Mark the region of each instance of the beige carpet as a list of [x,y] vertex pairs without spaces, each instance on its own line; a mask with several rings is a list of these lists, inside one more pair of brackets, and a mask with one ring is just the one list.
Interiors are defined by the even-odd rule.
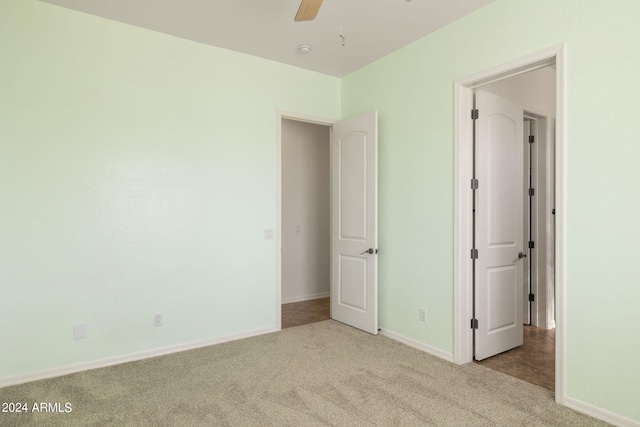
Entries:
[[330,320],[261,336],[171,355],[0,389],[0,402],[59,402],[63,408],[68,401],[72,406],[72,413],[44,413],[0,414],[0,425],[97,426],[430,426],[597,426],[606,424],[555,404],[551,392],[475,364],[457,366],[381,336],[375,337]]

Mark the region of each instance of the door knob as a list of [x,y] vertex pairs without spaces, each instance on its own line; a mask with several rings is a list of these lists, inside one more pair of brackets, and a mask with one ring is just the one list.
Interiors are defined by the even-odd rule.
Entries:
[[519,252],[518,257],[520,259],[525,258],[528,256],[525,253],[521,252]]
[[368,253],[368,254],[372,254],[374,253],[374,249],[372,248],[367,249],[369,250],[366,250],[360,254],[362,255]]

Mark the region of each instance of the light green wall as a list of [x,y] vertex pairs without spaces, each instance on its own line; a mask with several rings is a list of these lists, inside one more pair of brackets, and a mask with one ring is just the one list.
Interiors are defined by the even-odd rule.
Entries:
[[[0,0],[0,378],[60,366],[276,326],[275,240],[263,240],[263,229],[276,227],[276,109],[332,118],[340,118],[340,79],[105,20],[32,0]],[[88,339],[72,340],[72,324],[87,323]],[[164,326],[154,329],[151,319],[155,311],[164,313]]]
[[[635,181],[640,148],[634,124],[640,92],[640,57],[638,51],[640,3],[635,0],[596,1],[578,0],[500,0],[341,80],[85,15],[32,0],[0,0],[0,377],[266,327],[275,325],[275,241],[262,240],[262,229],[275,227],[275,180],[276,108],[336,119],[375,109],[380,111],[380,299],[380,321],[384,327],[449,352],[453,349],[452,270],[453,226],[453,80],[562,42],[567,43],[567,395],[640,422],[637,358],[640,353],[639,276],[636,265],[640,210]],[[89,339],[72,341],[72,324],[87,322]],[[152,312],[164,312],[165,326],[152,328]],[[429,323],[417,322],[419,305],[429,308]]]
[[[380,238],[381,253],[379,271],[381,326],[449,352],[453,351],[453,80],[561,43],[566,43],[567,61],[566,94],[566,208],[567,212],[566,261],[567,272],[566,293],[566,388],[567,396],[640,422],[640,405],[638,399],[640,340],[640,276],[637,266],[637,246],[640,239],[640,200],[636,186],[640,146],[635,125],[640,95],[640,55],[638,51],[640,2],[633,0],[604,2],[597,0],[500,0],[342,79],[342,104],[344,117],[375,109],[380,112]],[[422,305],[429,309],[429,322],[418,322],[418,307]]]

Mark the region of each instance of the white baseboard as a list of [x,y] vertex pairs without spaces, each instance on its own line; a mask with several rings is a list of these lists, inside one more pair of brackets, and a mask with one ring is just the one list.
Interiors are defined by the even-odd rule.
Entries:
[[282,298],[281,303],[281,304],[285,304],[299,302],[312,300],[325,298],[330,297],[330,293],[328,292],[323,292],[325,293],[320,293],[303,296],[292,297],[286,298]]
[[129,362],[136,361],[179,352],[200,348],[222,343],[265,334],[278,331],[275,327],[268,327],[241,332],[205,340],[201,340],[165,347],[117,356],[53,368],[22,374],[0,378],[0,388],[75,373]]
[[397,333],[392,331],[381,328],[380,330],[380,334],[409,346],[430,354],[443,359],[450,362],[454,363],[453,354],[420,342]]
[[568,407],[577,411],[619,427],[640,427],[640,422],[632,420],[622,416],[570,397],[565,396],[563,404]]

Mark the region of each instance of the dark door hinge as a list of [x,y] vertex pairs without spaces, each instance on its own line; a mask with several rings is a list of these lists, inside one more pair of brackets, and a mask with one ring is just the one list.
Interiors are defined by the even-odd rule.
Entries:
[[530,293],[528,297],[529,302],[533,302],[535,301],[535,297],[533,293]]
[[471,182],[471,189],[474,190],[479,188],[479,183],[478,179],[472,179]]
[[534,196],[535,193],[533,188],[531,188],[528,190],[528,194],[530,197]]
[[535,244],[534,241],[529,241],[528,243],[528,247],[529,249],[533,249],[535,248]]
[[478,119],[479,115],[479,113],[478,109],[472,109],[471,112],[471,119],[474,120]]
[[534,135],[530,135],[529,137],[529,141],[527,142],[531,143],[534,143],[535,138]]
[[478,250],[476,249],[471,249],[471,259],[478,259]]
[[478,329],[478,320],[476,319],[471,319],[471,329]]

